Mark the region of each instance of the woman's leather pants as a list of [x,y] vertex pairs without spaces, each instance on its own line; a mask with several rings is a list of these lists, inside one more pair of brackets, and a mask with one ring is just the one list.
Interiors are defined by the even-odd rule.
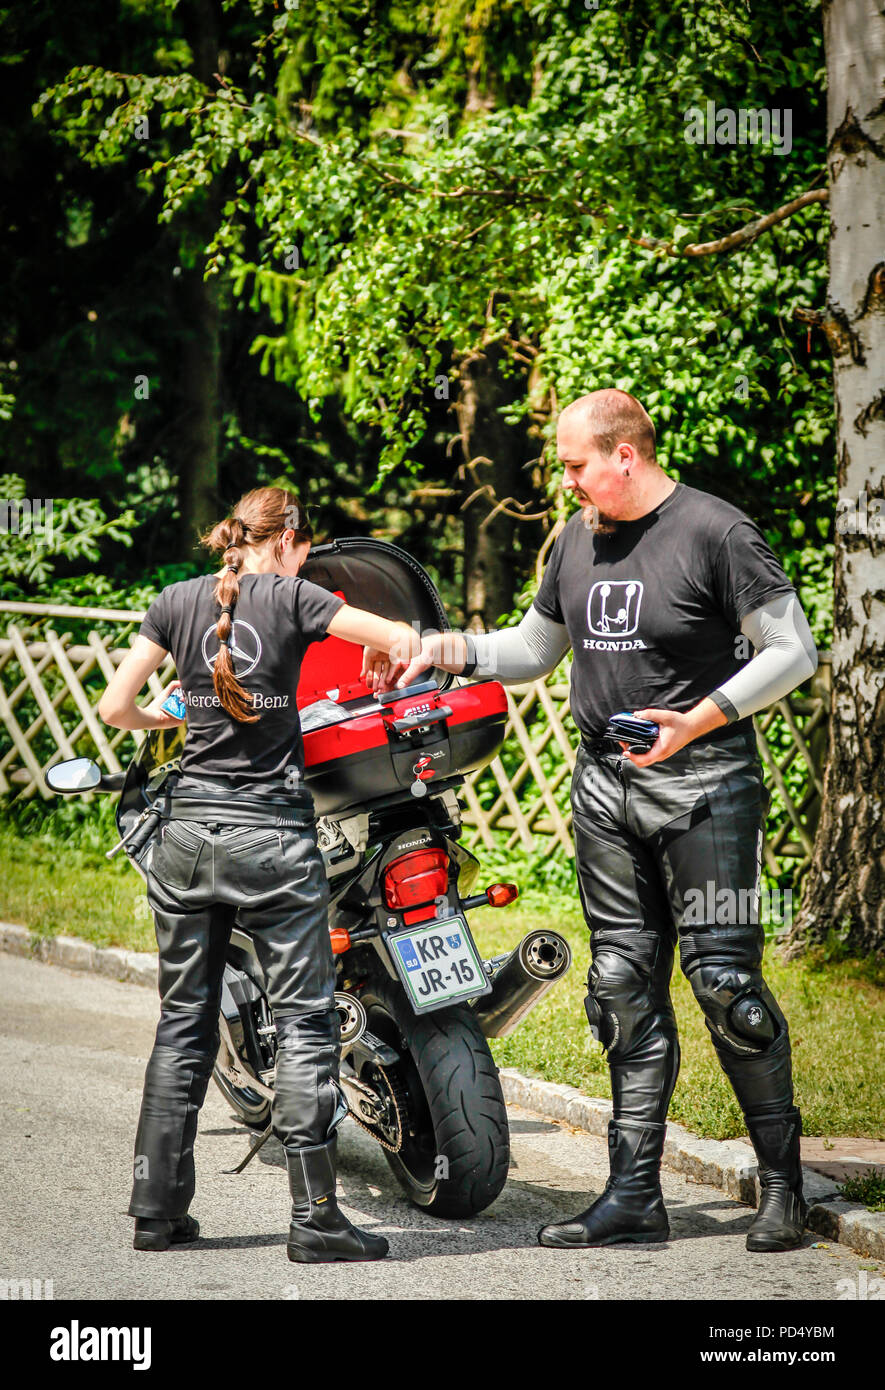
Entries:
[[164,820],[153,847],[147,881],[148,899],[154,914],[159,953],[160,1018],[146,1076],[135,1146],[134,1175],[129,1215],[169,1219],[186,1213],[195,1189],[193,1150],[198,1118],[218,1050],[222,976],[233,923],[252,934],[277,1029],[278,1052],[272,1119],[275,1134],[288,1149],[325,1143],[345,1112],[338,1085],[340,1022],[334,1006],[335,971],[328,930],[328,887],[310,807],[289,826],[225,824],[223,804],[216,818]]

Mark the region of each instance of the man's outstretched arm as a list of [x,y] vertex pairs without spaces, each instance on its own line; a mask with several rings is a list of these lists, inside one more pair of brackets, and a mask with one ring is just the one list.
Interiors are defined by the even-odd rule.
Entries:
[[363,678],[372,689],[379,691],[390,690],[395,683],[401,688],[417,680],[428,669],[439,667],[455,674],[476,675],[511,683],[535,679],[555,669],[569,648],[570,643],[565,625],[555,623],[531,606],[518,626],[481,634],[457,632],[436,633],[424,638],[420,653],[409,661],[394,661],[368,647],[364,653]]

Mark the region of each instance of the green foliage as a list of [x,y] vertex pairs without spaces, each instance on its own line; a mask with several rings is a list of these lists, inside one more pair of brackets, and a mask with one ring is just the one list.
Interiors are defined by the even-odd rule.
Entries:
[[885,1212],[885,1175],[871,1167],[868,1172],[849,1177],[839,1188],[840,1193],[846,1200],[863,1204],[869,1211]]
[[[333,533],[387,535],[420,557],[452,609],[458,604],[465,567],[452,409],[467,358],[495,346],[516,396],[506,418],[525,426],[552,518],[563,508],[552,438],[558,406],[591,387],[619,384],[641,396],[657,424],[662,462],[682,480],[725,497],[757,518],[799,590],[819,646],[831,642],[834,482],[831,371],[825,343],[794,323],[793,310],[825,299],[827,214],[814,205],[731,253],[690,258],[666,252],[721,237],[826,177],[821,8],[817,0],[757,0],[739,7],[628,1],[591,10],[577,0],[437,0],[383,4],[230,0],[216,12],[218,75],[206,68],[188,7],[156,0],[124,4],[113,37],[96,37],[92,0],[72,0],[83,38],[26,11],[0,15],[23,79],[16,90],[28,157],[49,170],[41,199],[23,200],[21,238],[52,220],[49,243],[70,291],[42,306],[39,345],[0,365],[0,411],[9,457],[25,457],[24,477],[88,476],[98,498],[92,513],[70,500],[73,542],[44,570],[0,571],[0,593],[17,597],[33,581],[58,601],[144,607],[158,585],[200,570],[203,558],[169,553],[166,539],[186,461],[175,460],[174,442],[185,401],[175,397],[180,343],[191,327],[175,295],[175,277],[195,266],[218,283],[223,355],[220,501],[279,476],[296,484]],[[685,140],[685,110],[705,104],[792,110],[790,158],[765,145],[690,145]],[[6,336],[19,347],[29,342],[31,301],[46,272],[38,256],[14,295],[18,317]],[[527,879],[547,891],[566,884],[568,864],[556,856],[526,863]],[[534,590],[530,548],[517,550],[525,585],[502,622],[518,621]],[[450,490],[451,500],[426,506],[411,500],[414,481]],[[132,406],[134,374],[151,376],[151,399]],[[4,153],[21,160],[22,136],[0,130]],[[799,760],[786,773],[791,795],[802,793]],[[552,743],[540,756],[547,772],[558,770]],[[131,511],[139,518],[136,546],[126,544]],[[785,731],[775,724],[771,741],[785,750]],[[567,778],[554,795],[567,806]]]
[[[790,320],[792,308],[824,294],[826,218],[815,206],[736,253],[686,261],[635,245],[639,233],[679,245],[714,238],[812,184],[824,171],[820,14],[813,0],[757,4],[747,13],[700,6],[605,7],[595,11],[545,0],[461,0],[374,12],[357,3],[322,12],[308,0],[282,13],[261,2],[252,6],[255,60],[248,72],[209,91],[184,69],[126,75],[82,65],[46,91],[36,105],[87,159],[104,164],[128,157],[134,122],[148,121],[155,156],[139,177],[162,195],[164,220],[179,216],[225,173],[226,198],[205,267],[228,278],[234,297],[268,322],[251,343],[262,369],[296,390],[318,421],[329,399],[381,439],[375,490],[393,470],[421,468],[439,373],[456,381],[463,356],[495,342],[532,348],[536,374],[512,412],[523,417],[595,385],[620,384],[643,397],[662,431],[662,457],[675,473],[758,512],[796,574],[830,532],[833,496],[829,362],[819,344],[810,356]],[[794,131],[789,161],[762,145],[700,147],[685,143],[683,112],[713,95],[720,105],[791,107]]]
[[[81,796],[58,796],[46,800],[37,796],[24,800],[19,798],[3,806],[3,822],[7,832],[31,843],[39,843],[45,851],[52,850],[60,854],[81,855],[96,866],[106,862],[103,854],[119,840],[115,819],[117,796],[97,793],[88,798]],[[120,856],[122,863],[131,868],[124,856]]]
[[[59,562],[84,557],[95,562],[102,556],[99,542],[103,538],[132,546],[131,531],[137,521],[131,509],[109,519],[96,501],[74,498],[32,498],[23,477],[8,474],[0,476],[0,527],[5,537],[0,552],[0,598],[23,599],[27,597],[24,586],[40,586],[42,601],[61,601],[53,582],[53,573]],[[97,589],[78,583],[79,601],[95,602]],[[100,585],[98,575],[91,579]]]

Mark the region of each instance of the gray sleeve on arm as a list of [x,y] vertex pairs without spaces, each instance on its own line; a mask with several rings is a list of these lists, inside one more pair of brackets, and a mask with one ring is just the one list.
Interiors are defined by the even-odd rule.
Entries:
[[756,654],[750,662],[709,696],[727,716],[728,722],[745,717],[767,707],[790,692],[814,673],[818,664],[817,651],[811,632],[797,596],[792,593],[778,595],[743,618],[740,629],[756,649]]
[[570,646],[566,627],[544,616],[531,606],[517,627],[482,634],[462,633],[467,642],[468,658],[476,661],[475,675],[493,677],[505,683],[520,682],[537,678],[554,670]]

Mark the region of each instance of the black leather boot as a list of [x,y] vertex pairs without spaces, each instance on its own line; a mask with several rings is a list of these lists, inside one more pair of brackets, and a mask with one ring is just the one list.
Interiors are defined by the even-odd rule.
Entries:
[[164,1251],[174,1244],[186,1244],[196,1240],[199,1233],[199,1224],[192,1216],[186,1215],[172,1219],[136,1217],[133,1248],[146,1251]]
[[746,1248],[751,1251],[783,1251],[795,1248],[802,1244],[808,1208],[803,1196],[800,1153],[801,1117],[799,1109],[794,1107],[789,1112],[774,1116],[745,1116],[748,1132],[757,1156],[761,1195],[759,1207],[746,1239]]
[[383,1258],[390,1250],[387,1240],[354,1227],[339,1209],[336,1200],[336,1156],[337,1136],[333,1135],[325,1144],[310,1147],[292,1148],[284,1146],[293,1206],[287,1249],[288,1258],[294,1262],[369,1261]]
[[659,1175],[666,1128],[664,1124],[625,1119],[612,1119],[608,1128],[610,1175],[602,1194],[587,1210],[569,1221],[547,1225],[538,1232],[540,1245],[561,1248],[575,1248],[603,1246],[624,1242],[646,1243],[667,1241],[670,1234],[668,1218],[664,1207]]

